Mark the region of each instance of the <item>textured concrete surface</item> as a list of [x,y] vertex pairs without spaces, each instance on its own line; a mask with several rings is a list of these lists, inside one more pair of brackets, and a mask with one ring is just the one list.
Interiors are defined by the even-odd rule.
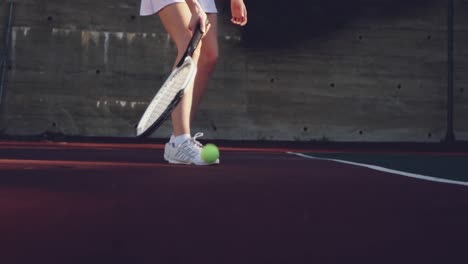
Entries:
[[[220,12],[220,60],[192,130],[205,132],[207,138],[220,139],[314,140],[351,141],[439,141],[445,136],[447,72],[447,14],[446,1],[334,0],[305,1],[286,7],[276,0],[268,1],[248,1],[249,25],[241,30],[229,24],[229,6],[227,1],[217,1]],[[133,137],[135,125],[150,100],[169,72],[176,52],[157,17],[138,17],[138,0],[60,1],[21,0],[16,2],[10,70],[0,115],[0,131],[7,135],[34,135],[46,132],[91,136]],[[468,33],[468,1],[456,0],[456,45],[455,130],[458,139],[468,139],[468,76]],[[2,33],[7,12],[6,3],[2,0],[0,16]],[[154,136],[165,137],[170,133],[168,121]]]

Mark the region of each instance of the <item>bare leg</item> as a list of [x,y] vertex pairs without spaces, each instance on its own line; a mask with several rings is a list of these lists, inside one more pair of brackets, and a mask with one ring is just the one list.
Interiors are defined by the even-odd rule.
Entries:
[[[166,7],[159,12],[159,16],[166,30],[177,47],[178,53],[177,58],[174,64],[178,62],[182,56],[190,40],[192,34],[188,28],[191,17],[191,13],[186,3],[175,3]],[[180,103],[174,110],[171,115],[172,119],[173,135],[177,136],[184,134],[190,134],[190,113],[192,106],[192,101],[193,87],[188,87],[185,91],[185,93]],[[200,46],[194,54],[193,58],[196,63],[198,62]]]
[[217,34],[218,36],[217,14],[208,14],[208,19],[210,22],[211,26],[209,30],[206,34],[203,39],[203,44],[201,48],[200,57],[198,63],[197,73],[194,84],[193,95],[190,118],[193,120],[197,110],[207,86],[212,73],[214,71],[218,57],[218,45]]

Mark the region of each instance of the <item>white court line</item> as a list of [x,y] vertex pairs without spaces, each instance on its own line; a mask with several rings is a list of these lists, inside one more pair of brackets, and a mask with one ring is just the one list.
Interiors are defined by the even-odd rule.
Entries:
[[301,153],[291,152],[287,152],[287,154],[295,155],[306,158],[310,159],[323,160],[332,161],[356,166],[363,167],[378,171],[396,174],[412,178],[429,181],[442,183],[453,184],[457,185],[468,186],[468,182],[458,181],[439,178],[428,176],[417,174],[401,171],[391,169],[374,165],[365,164],[336,159],[325,158],[315,157],[307,155]]

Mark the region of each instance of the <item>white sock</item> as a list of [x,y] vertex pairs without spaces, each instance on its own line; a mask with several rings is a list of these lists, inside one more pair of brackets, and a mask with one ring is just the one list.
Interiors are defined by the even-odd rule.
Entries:
[[191,138],[191,135],[189,134],[184,134],[177,136],[171,135],[170,142],[170,143],[174,143],[177,147],[178,146],[187,140]]

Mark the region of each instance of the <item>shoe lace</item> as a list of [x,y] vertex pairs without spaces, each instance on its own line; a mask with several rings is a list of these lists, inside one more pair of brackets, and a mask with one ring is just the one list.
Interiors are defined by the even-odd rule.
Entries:
[[202,134],[204,133],[197,133],[193,138],[187,139],[187,141],[181,145],[182,149],[181,148],[182,151],[177,152],[176,156],[177,156],[182,159],[191,159],[196,157],[201,154],[200,153],[203,146],[197,139],[198,138],[204,135]]
[[198,138],[203,136],[205,134],[201,133],[196,133],[193,138],[187,139],[181,146],[180,144],[181,149],[177,152],[176,156],[181,159],[191,159],[196,157],[201,154],[200,153],[203,146],[197,139]]
[[199,150],[201,150],[203,148],[203,144],[202,144],[197,140],[198,138],[203,136],[204,134],[200,132],[199,132],[195,134],[193,138],[191,138],[191,142],[193,143],[193,147],[194,147]]
[[205,134],[201,133],[197,133],[191,138],[186,140],[181,146],[185,149],[189,151],[190,155],[195,155],[196,153],[200,153],[200,152],[203,147],[203,145],[196,139],[203,136]]

